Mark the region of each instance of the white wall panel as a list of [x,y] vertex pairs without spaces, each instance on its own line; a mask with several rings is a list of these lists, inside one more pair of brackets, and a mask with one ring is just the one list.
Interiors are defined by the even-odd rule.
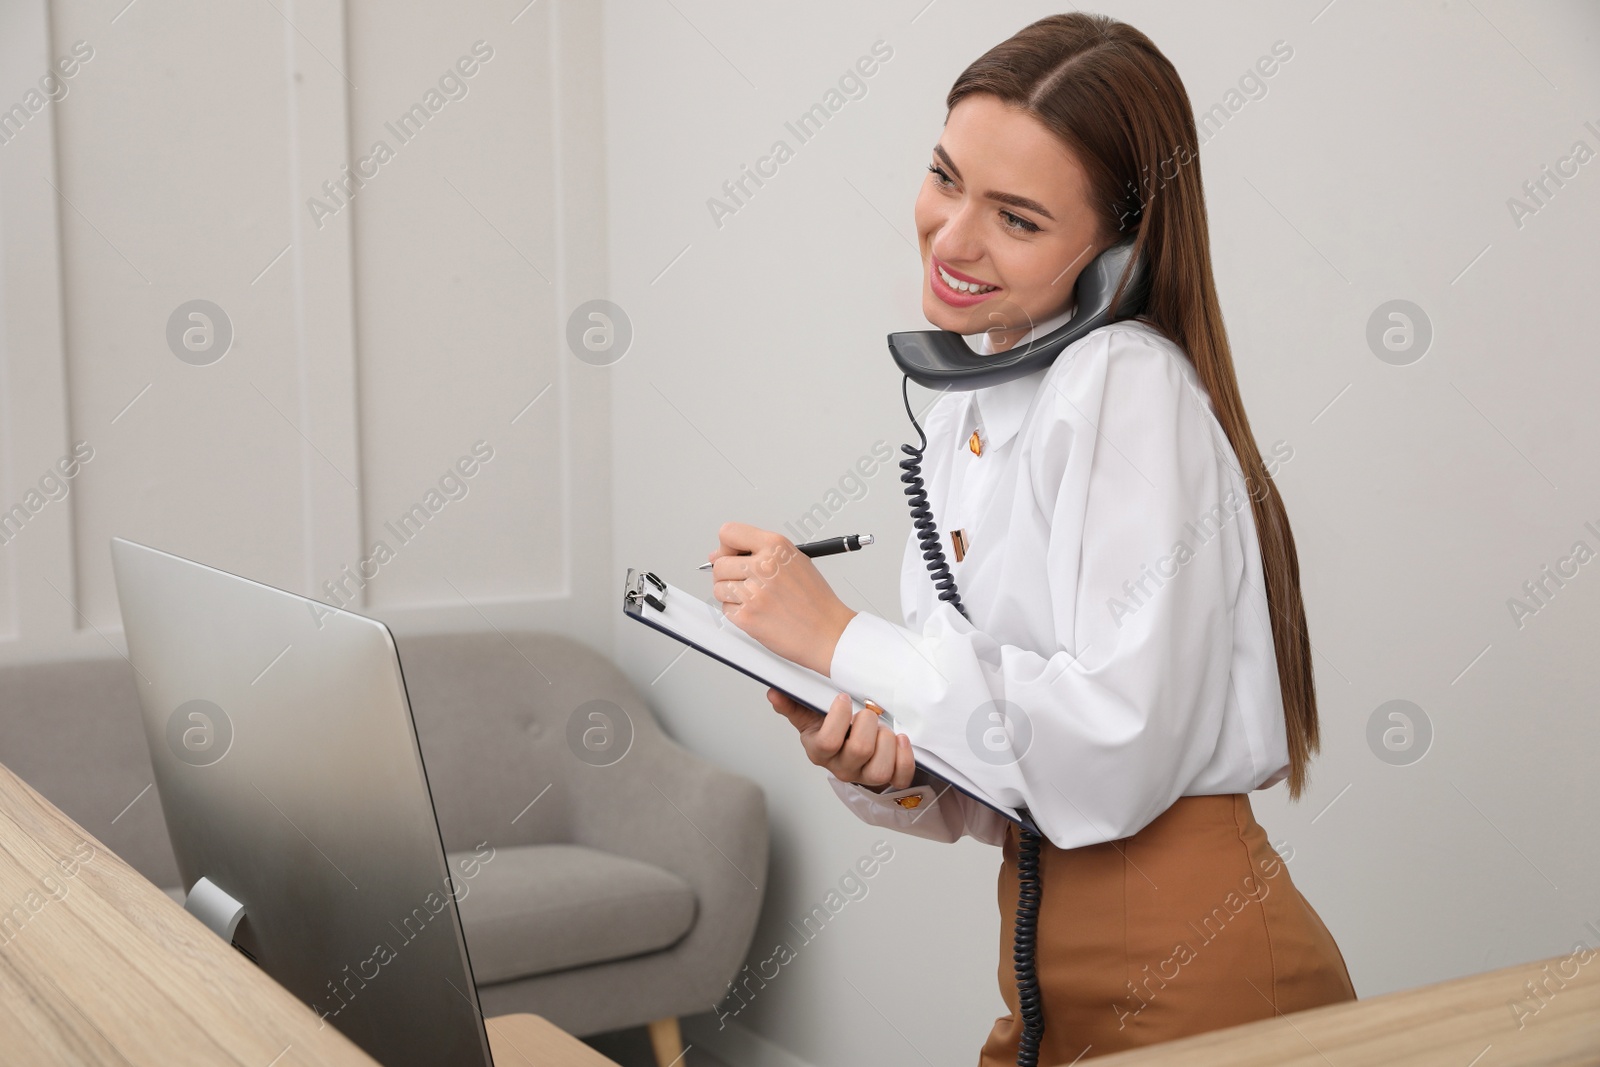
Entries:
[[[375,613],[402,630],[522,625],[571,631],[604,649],[610,645],[609,373],[577,362],[563,342],[568,305],[605,294],[603,147],[599,130],[599,10],[547,1],[520,11],[484,3],[403,12],[365,1],[302,0],[271,5],[15,3],[0,9],[0,101],[19,100],[58,55],[89,51],[60,100],[43,104],[0,148],[0,507],[10,507],[79,439],[94,451],[61,500],[47,502],[0,551],[0,660],[104,654],[122,641],[106,542],[115,534],[141,540],[251,577]],[[233,335],[225,356],[202,366],[173,354],[166,332],[175,308],[199,298],[220,306]],[[393,152],[352,198],[327,194],[382,138]],[[419,504],[431,510],[421,532],[402,543],[389,526]],[[417,103],[433,109],[422,129],[402,139],[389,127]],[[493,451],[463,479],[456,463]],[[375,567],[372,548],[382,539],[392,553]],[[592,58],[562,66],[563,52]]]
[[[563,415],[568,400],[555,285],[561,263],[555,224],[558,179],[552,103],[550,5],[538,5],[512,25],[500,10],[435,6],[403,19],[377,0],[350,3],[353,154],[373,161],[362,169],[373,175],[354,195],[363,470],[364,555],[375,560],[368,602],[381,607],[563,594],[568,566],[562,496],[566,472]],[[394,554],[390,561],[377,565],[378,545]],[[478,466],[472,449],[477,442],[489,461]],[[472,476],[450,473],[462,457]]]
[[[0,4],[0,106],[8,109],[0,118],[0,649],[14,644],[23,632],[69,633],[75,626],[71,542],[75,481],[45,481],[59,474],[54,465],[71,451],[64,380],[59,247],[57,238],[54,104],[41,89],[41,79],[55,71],[45,1]],[[67,100],[75,85],[63,80]]]
[[[294,238],[288,195],[296,129],[290,114],[296,87],[320,91],[322,108],[337,111],[342,96],[337,74],[308,69],[304,43],[269,6],[143,5],[129,9],[114,26],[90,9],[64,5],[56,11],[56,41],[100,40],[75,94],[58,113],[62,197],[70,204],[61,214],[72,432],[96,447],[80,479],[75,543],[83,612],[99,628],[119,626],[107,544],[113,534],[147,542],[279,585],[300,588],[312,542],[319,536],[354,538],[345,514],[307,515],[312,493],[342,481],[348,498],[356,477],[349,417],[313,426],[302,405],[307,388],[302,301],[347,298],[347,290],[305,292],[289,255],[272,262]],[[168,349],[168,321],[175,308],[198,297],[216,303],[232,325],[232,347],[211,365],[191,366]],[[320,464],[303,462],[308,447],[327,458]],[[350,359],[347,335],[332,357]],[[338,53],[337,33],[326,45]]]

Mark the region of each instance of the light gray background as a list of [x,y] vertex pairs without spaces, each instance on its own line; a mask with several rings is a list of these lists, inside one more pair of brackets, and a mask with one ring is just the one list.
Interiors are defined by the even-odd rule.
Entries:
[[[996,850],[895,837],[855,821],[754,685],[620,618],[614,599],[624,566],[645,565],[687,589],[727,518],[781,529],[814,507],[876,442],[912,441],[882,337],[921,325],[911,206],[953,80],[967,61],[1055,5],[948,1],[779,5],[683,0],[435,5],[427,16],[363,0],[215,5],[10,2],[0,8],[0,107],[10,107],[80,38],[96,55],[0,152],[0,504],[9,509],[77,439],[91,442],[96,459],[0,553],[0,659],[103,655],[121,643],[105,541],[116,532],[307,593],[353,562],[479,438],[497,455],[376,578],[359,604],[400,628],[530,625],[563,628],[616,655],[681,742],[766,784],[775,842],[752,963],[786,939],[799,953],[735,1018],[693,1020],[688,1036],[732,1063],[968,1063],[998,1012]],[[1590,162],[1519,228],[1506,203],[1581,140],[1600,151],[1600,10],[1585,2],[1247,2],[1102,4],[1149,34],[1177,65],[1198,112],[1218,103],[1278,40],[1295,53],[1201,149],[1218,282],[1244,398],[1259,444],[1294,448],[1276,476],[1296,532],[1326,739],[1304,802],[1288,805],[1282,785],[1252,798],[1258,816],[1339,942],[1364,997],[1595,944],[1600,917],[1592,638],[1600,609],[1589,564],[1519,629],[1507,602],[1581,540],[1600,550],[1594,406],[1599,160]],[[885,468],[821,532],[875,532],[881,547],[824,565],[849,604],[898,620],[899,548],[909,527],[896,469]],[[481,38],[496,54],[340,214],[315,229],[304,203]],[[716,225],[706,201],[760,156],[879,39],[894,57],[735,214]],[[231,315],[234,348],[209,368],[184,365],[165,346],[167,315],[189,299],[212,299]],[[630,317],[632,348],[612,366],[590,366],[566,350],[567,316],[589,299],[611,299]],[[1373,310],[1395,298],[1419,304],[1435,331],[1426,357],[1406,367],[1379,361],[1365,340]],[[1416,703],[1434,731],[1424,758],[1394,767],[1368,745],[1373,712],[1397,698]],[[801,944],[796,924],[881,837],[895,856],[813,941]]]

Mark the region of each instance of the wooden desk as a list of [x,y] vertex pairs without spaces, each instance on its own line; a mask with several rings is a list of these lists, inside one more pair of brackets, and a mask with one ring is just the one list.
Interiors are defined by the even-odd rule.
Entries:
[[[1547,1067],[1600,1064],[1600,949],[1592,949],[1586,962],[1566,954],[1432,985],[1291,1014],[1088,1061],[1099,1067],[1385,1067],[1419,1067],[1446,1064],[1455,1067]],[[1542,1008],[1525,989],[1526,982],[1547,988]],[[1524,1004],[1530,1012],[1519,1019],[1511,1004]]]
[[[182,1067],[230,1063],[268,1067],[377,1067],[377,1062],[222,940],[0,764],[0,1065],[80,1064],[95,1067]],[[509,1015],[486,1020],[497,1067],[617,1067],[613,1062],[535,1015]]]

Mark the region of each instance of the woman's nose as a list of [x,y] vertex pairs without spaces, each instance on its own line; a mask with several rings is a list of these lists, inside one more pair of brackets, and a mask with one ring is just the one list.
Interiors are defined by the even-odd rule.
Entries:
[[964,205],[953,212],[935,234],[931,245],[933,253],[940,259],[953,264],[974,263],[982,259],[985,251],[978,228],[979,221],[974,210]]

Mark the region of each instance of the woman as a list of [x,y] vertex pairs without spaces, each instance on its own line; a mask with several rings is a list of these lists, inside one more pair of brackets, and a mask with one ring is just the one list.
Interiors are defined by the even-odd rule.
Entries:
[[[892,713],[895,729],[841,695],[823,717],[768,691],[846,803],[865,821],[948,842],[966,834],[1003,848],[998,901],[1006,918],[1018,905],[1018,827],[991,809],[914,773],[911,742],[957,769],[991,799],[1029,812],[1043,835],[1035,967],[1044,1024],[1039,1063],[1064,1063],[1355,997],[1341,952],[1253,818],[1248,793],[1287,780],[1291,799],[1302,796],[1319,732],[1294,539],[1242,406],[1212,276],[1193,113],[1177,72],[1142,32],[1104,17],[1070,13],[1039,20],[979,58],[958,78],[915,210],[924,275],[923,313],[937,327],[963,334],[979,354],[999,353],[1070,320],[1076,276],[1100,251],[1132,233],[1149,266],[1151,289],[1142,314],[1089,332],[1046,368],[1005,383],[942,396],[927,415],[925,480],[967,614],[938,597],[913,533],[902,568],[903,626],[844,606],[813,564],[780,535],[732,522],[722,528],[712,571],[726,617],[766,645]],[[1009,1014],[997,1020],[980,1055],[984,1067],[1016,1062],[1022,1025],[1009,921],[1001,936],[999,978]]]

